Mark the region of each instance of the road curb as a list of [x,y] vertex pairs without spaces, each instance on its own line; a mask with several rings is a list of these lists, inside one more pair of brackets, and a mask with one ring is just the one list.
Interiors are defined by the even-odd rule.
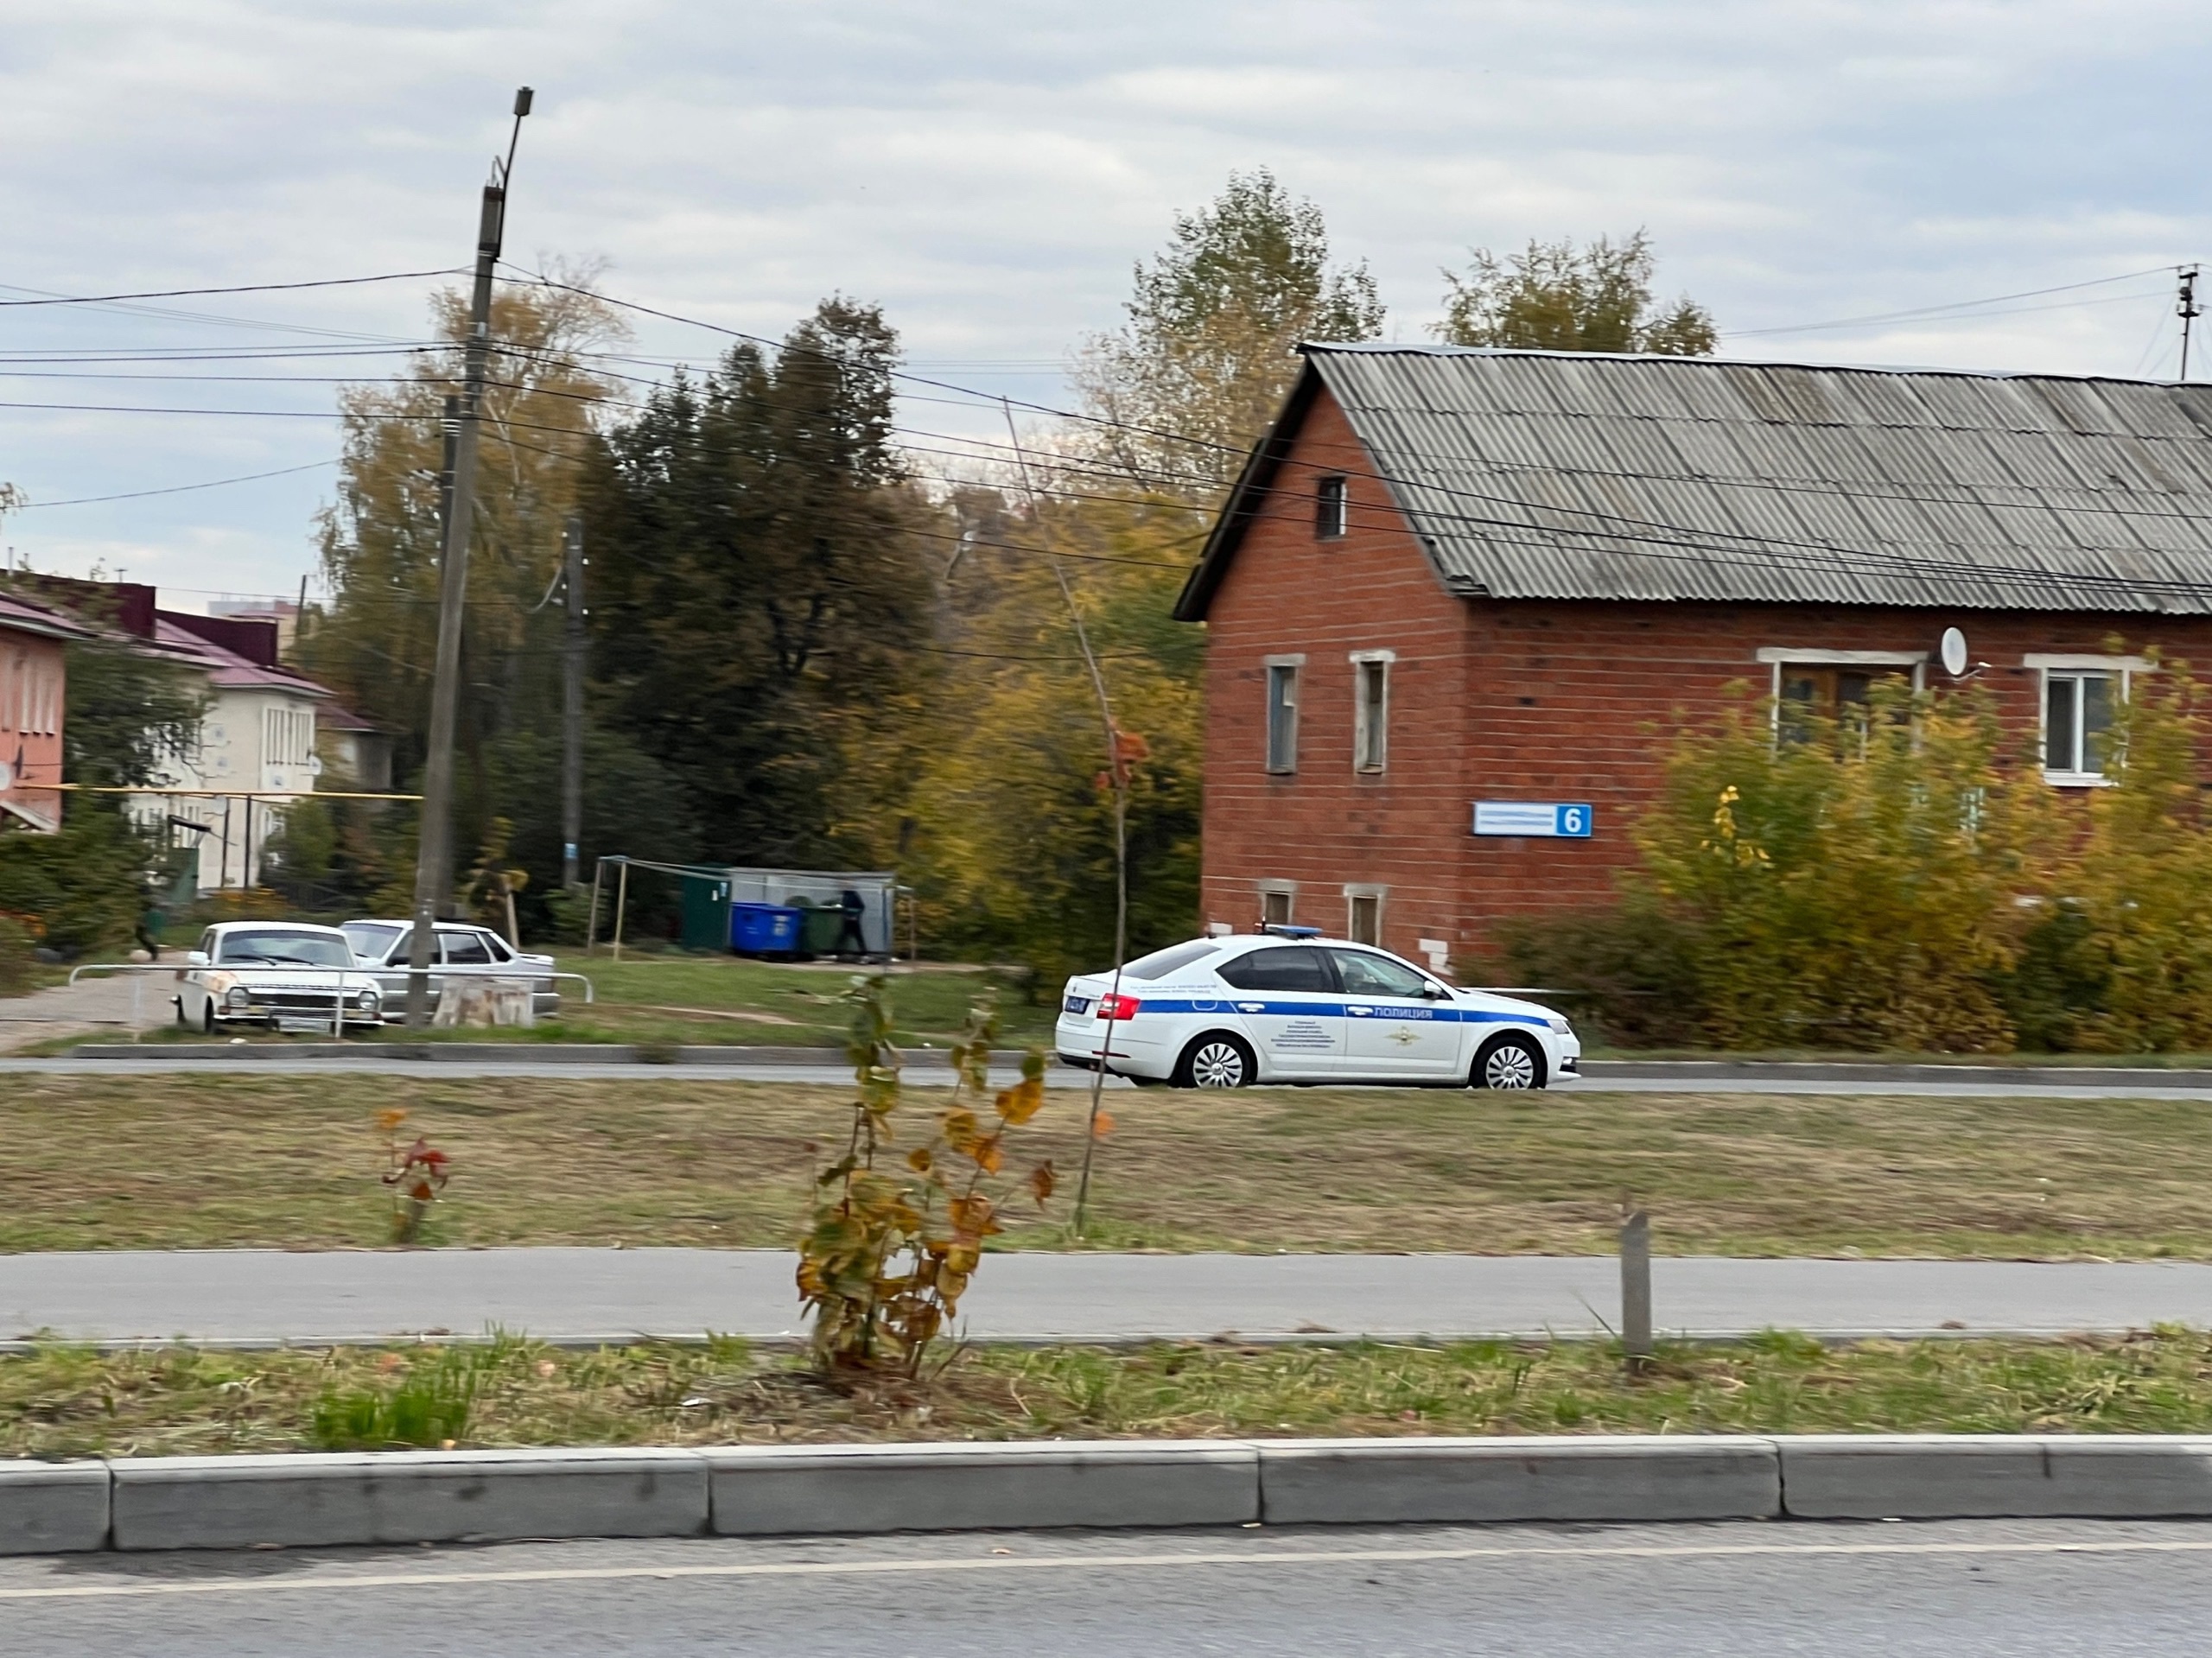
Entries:
[[853,1534],[912,1531],[1414,1523],[1679,1521],[1729,1519],[2177,1518],[2212,1516],[2212,1436],[1689,1436],[944,1443],[247,1456],[0,1463],[0,1553],[385,1545],[544,1538]]
[[[213,1058],[244,1061],[293,1062],[306,1059],[378,1059],[424,1063],[547,1063],[585,1066],[658,1064],[676,1066],[787,1066],[794,1068],[849,1067],[851,1062],[842,1049],[696,1045],[663,1048],[607,1044],[444,1042],[198,1043],[167,1041],[149,1044],[87,1044],[49,1058],[74,1059],[194,1062]],[[901,1051],[901,1063],[911,1067],[946,1067],[948,1061],[944,1050],[921,1049]],[[1018,1066],[1026,1056],[1020,1050],[995,1051],[994,1065]]]
[[1926,1064],[1751,1061],[1583,1060],[1578,1070],[1583,1082],[1601,1084],[1606,1081],[1677,1081],[1688,1090],[1701,1082],[1831,1083],[1922,1084],[1935,1083],[2042,1086],[2147,1087],[2212,1089],[2212,1067],[2019,1066]]

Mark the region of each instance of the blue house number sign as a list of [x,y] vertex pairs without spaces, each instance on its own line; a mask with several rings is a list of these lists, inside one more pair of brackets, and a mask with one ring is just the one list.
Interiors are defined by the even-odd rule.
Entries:
[[1472,832],[1475,835],[1545,838],[1591,838],[1594,829],[1594,809],[1590,804],[1477,801],[1473,806]]

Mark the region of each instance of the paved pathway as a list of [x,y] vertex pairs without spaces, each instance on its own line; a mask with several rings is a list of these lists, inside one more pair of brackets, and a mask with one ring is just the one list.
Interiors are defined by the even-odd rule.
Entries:
[[[553,1248],[304,1253],[257,1251],[58,1253],[0,1256],[0,1337],[47,1331],[92,1339],[192,1337],[213,1341],[354,1341],[421,1332],[474,1334],[493,1324],[563,1341],[722,1331],[762,1338],[794,1337],[801,1328],[789,1256],[780,1251]],[[1618,1267],[1611,1258],[1421,1255],[1137,1255],[1020,1253],[992,1256],[962,1307],[969,1336],[998,1340],[1362,1335],[1385,1338],[1593,1333],[1618,1320]],[[1823,1335],[2113,1331],[2166,1321],[2212,1327],[2212,1264],[1726,1259],[1688,1256],[1655,1261],[1655,1322],[1663,1331],[1713,1337],[1783,1326]]]
[[[162,1076],[190,1071],[315,1076],[485,1077],[609,1080],[669,1079],[767,1082],[842,1086],[852,1081],[849,1066],[779,1063],[676,1065],[534,1058],[518,1045],[516,1058],[422,1060],[366,1054],[340,1058],[206,1055],[140,1058],[0,1058],[0,1076],[29,1072],[97,1076]],[[1860,1096],[2176,1100],[2212,1102],[2212,1071],[2136,1072],[2120,1081],[2099,1081],[2094,1071],[2083,1070],[2082,1081],[2028,1080],[1974,1080],[1965,1068],[1945,1068],[1942,1077],[1883,1075],[1858,1079],[1832,1073],[1821,1075],[1610,1076],[1559,1083],[1559,1092],[1733,1094]],[[1089,1089],[1090,1073],[1055,1065],[1046,1075],[1049,1088]],[[950,1083],[950,1070],[925,1063],[910,1065],[906,1078],[918,1086]],[[1018,1081],[1018,1073],[1007,1068],[993,1071],[995,1087]],[[1116,1077],[1107,1086],[1123,1089],[1132,1085]]]
[[175,1014],[168,999],[175,992],[173,980],[158,975],[133,974],[89,977],[74,985],[56,986],[23,996],[0,999],[0,1054],[18,1046],[57,1037],[96,1032],[126,1038],[134,1029],[151,1028],[170,1023]]

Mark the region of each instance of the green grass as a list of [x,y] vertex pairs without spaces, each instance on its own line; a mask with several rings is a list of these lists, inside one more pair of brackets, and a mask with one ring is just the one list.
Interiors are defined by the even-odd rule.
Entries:
[[[1003,1248],[1609,1254],[1624,1188],[1650,1208],[1662,1253],[2030,1259],[2212,1258],[2212,1115],[2197,1102],[1579,1092],[1569,1095],[1286,1089],[1217,1094],[1125,1090],[1109,1100],[1115,1127],[1098,1149],[1090,1236],[1071,1236],[1068,1197],[1083,1147],[1084,1094],[1058,1089],[1009,1144],[1010,1172],[1050,1158],[1062,1173],[1062,1191],[1041,1213],[1024,1199],[1010,1206]],[[380,1245],[389,1235],[378,1110],[397,1105],[453,1159],[453,1182],[433,1213],[428,1242],[463,1247],[540,1243],[785,1247],[796,1234],[812,1176],[848,1130],[850,1089],[671,1072],[648,1079],[454,1077],[427,1068],[400,1077],[192,1073],[160,1078],[18,1073],[8,1077],[0,1153],[0,1250]],[[906,1109],[926,1118],[945,1096],[918,1083]]]
[[2201,1331],[2167,1329],[2118,1338],[1827,1344],[1779,1332],[1738,1344],[1662,1347],[1651,1374],[1630,1379],[1609,1343],[1543,1343],[1258,1347],[1220,1344],[969,1350],[930,1382],[834,1391],[814,1378],[801,1357],[759,1352],[735,1340],[564,1351],[507,1336],[480,1347],[223,1352],[180,1348],[112,1354],[59,1344],[0,1360],[0,1457],[202,1454],[426,1445],[509,1446],[1081,1438],[1903,1432],[2202,1433],[2212,1427],[2212,1340]]

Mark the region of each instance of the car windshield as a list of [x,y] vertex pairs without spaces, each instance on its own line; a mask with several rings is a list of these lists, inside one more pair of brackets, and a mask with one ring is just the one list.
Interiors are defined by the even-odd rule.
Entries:
[[218,960],[224,964],[259,964],[343,968],[354,965],[352,953],[343,936],[329,933],[258,929],[226,934],[221,939]]
[[1217,951],[1220,946],[1213,940],[1198,940],[1160,950],[1126,965],[1121,971],[1123,978],[1148,981],[1160,980]]
[[404,930],[396,924],[358,922],[345,924],[341,930],[357,957],[363,961],[380,961]]

